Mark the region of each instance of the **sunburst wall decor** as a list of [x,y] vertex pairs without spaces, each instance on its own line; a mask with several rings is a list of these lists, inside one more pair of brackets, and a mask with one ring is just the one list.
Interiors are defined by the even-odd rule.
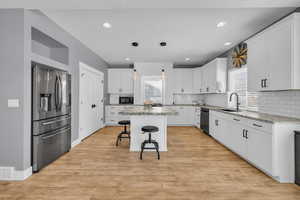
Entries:
[[233,67],[238,68],[240,68],[247,63],[247,43],[240,43],[240,44],[236,46],[233,50],[232,55],[232,61]]

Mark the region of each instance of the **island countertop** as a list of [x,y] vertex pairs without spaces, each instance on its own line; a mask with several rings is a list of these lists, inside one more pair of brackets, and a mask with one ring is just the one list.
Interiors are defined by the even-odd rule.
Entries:
[[127,108],[119,112],[119,114],[124,115],[174,115],[178,114],[175,110],[169,107],[160,107],[146,108],[143,106],[136,106],[128,108]]

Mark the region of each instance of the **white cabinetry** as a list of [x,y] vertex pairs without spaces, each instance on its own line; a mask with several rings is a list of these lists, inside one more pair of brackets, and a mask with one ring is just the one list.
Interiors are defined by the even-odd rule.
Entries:
[[300,89],[300,57],[298,57],[300,45],[300,15],[296,13],[287,17],[273,25],[247,41],[248,45],[248,91],[270,91],[279,90]]
[[189,94],[193,93],[193,70],[191,69],[187,69],[177,68],[179,69],[174,69],[174,78],[175,76],[174,83],[175,87],[174,88],[173,93],[178,94]]
[[109,69],[108,72],[108,93],[115,94],[132,94],[133,92],[133,74],[132,69]]
[[194,126],[195,126],[200,129],[200,125],[201,115],[201,107],[195,107],[194,110]]
[[294,157],[293,130],[299,129],[299,125],[290,123],[268,123],[236,116],[216,111],[210,111],[210,135],[221,143],[269,175],[280,182],[294,182]]
[[199,67],[198,68],[194,68],[193,71],[193,92],[194,94],[198,94],[202,93],[202,87],[201,89],[202,79],[202,69],[204,68]]
[[194,113],[195,111],[193,106],[172,106],[172,110],[173,109],[179,114],[175,115],[172,115],[168,116],[168,125],[188,125],[190,126],[194,124]]
[[200,87],[201,93],[224,93],[226,92],[227,80],[227,58],[217,58],[202,67],[202,74],[201,85]]

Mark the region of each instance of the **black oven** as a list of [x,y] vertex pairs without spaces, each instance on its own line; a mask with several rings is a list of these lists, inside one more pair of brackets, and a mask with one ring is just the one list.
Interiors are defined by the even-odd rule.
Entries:
[[119,97],[119,104],[133,104],[134,102],[134,97],[130,97],[126,96],[128,97]]

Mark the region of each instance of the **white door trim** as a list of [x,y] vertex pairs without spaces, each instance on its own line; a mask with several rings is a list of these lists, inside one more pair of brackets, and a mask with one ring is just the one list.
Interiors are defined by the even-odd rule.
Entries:
[[[81,75],[83,70],[91,71],[89,72],[95,73],[103,77],[103,82],[104,80],[104,73],[99,70],[96,69],[82,62],[79,62],[79,95],[78,99],[79,105],[78,103],[79,117],[78,135],[78,138],[76,143],[74,143],[74,147],[75,146],[80,143],[80,142],[86,137],[81,135],[80,125],[81,123],[81,105]],[[104,119],[104,110],[102,116]],[[104,87],[103,90],[104,92]],[[79,143],[78,142],[79,139]],[[104,97],[104,94],[103,95]],[[103,124],[104,126],[104,123]]]

